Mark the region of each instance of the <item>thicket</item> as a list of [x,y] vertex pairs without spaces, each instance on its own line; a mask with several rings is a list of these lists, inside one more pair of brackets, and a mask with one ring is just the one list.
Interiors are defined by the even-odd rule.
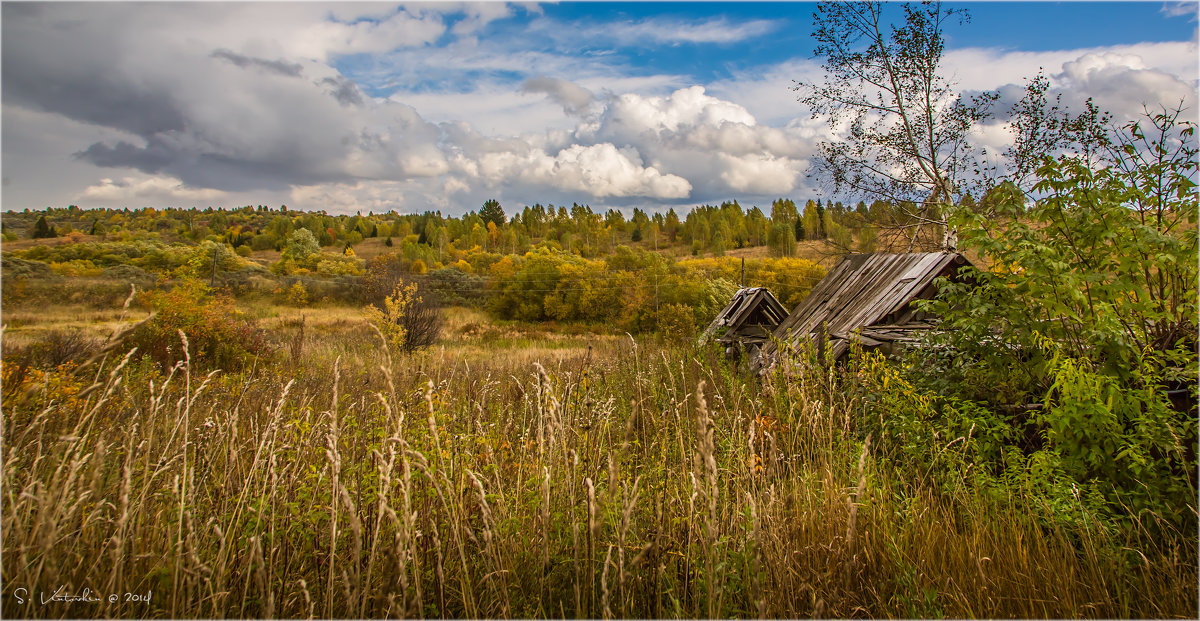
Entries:
[[[489,268],[492,293],[490,307],[501,318],[532,321],[553,320],[578,320],[609,323],[631,332],[652,331],[668,323],[679,330],[681,307],[689,308],[692,330],[709,321],[726,305],[738,286],[741,264],[733,258],[672,261],[657,253],[621,248],[605,259],[593,260],[551,249],[542,248],[521,257],[504,256]],[[825,273],[821,267],[808,261],[795,259],[747,260],[747,286],[772,286],[786,303],[800,300]]]
[[110,242],[82,242],[49,246],[35,246],[26,250],[7,252],[4,256],[45,263],[53,268],[58,265],[62,269],[97,269],[121,266],[130,266],[153,272],[169,273],[189,264],[211,269],[215,250],[219,269],[225,271],[252,268],[251,264],[223,245],[211,241],[196,245],[178,243],[170,244],[154,241],[114,241]]
[[430,347],[436,343],[440,335],[442,323],[441,310],[436,299],[427,291],[422,291],[416,282],[405,283],[401,280],[397,280],[391,293],[366,308],[364,312],[366,318],[379,332],[386,346],[406,354],[411,354]]
[[139,302],[153,309],[153,315],[136,326],[128,336],[127,343],[166,370],[193,358],[213,367],[236,370],[270,353],[270,345],[264,333],[251,322],[243,318],[228,295],[213,291],[202,281],[192,276],[177,280],[171,288],[141,292]]
[[889,431],[901,461],[921,463],[908,449],[913,439],[929,434],[975,438],[950,474],[1036,489],[1047,504],[1075,507],[1074,521],[1091,515],[1120,533],[1137,527],[1184,538],[1196,530],[1198,361],[1197,324],[1197,158],[1192,125],[1164,112],[1125,127],[1101,167],[1070,156],[1043,159],[1030,197],[1010,186],[1006,194],[992,196],[992,218],[965,211],[956,217],[963,243],[991,261],[992,269],[967,268],[963,282],[942,284],[941,298],[926,305],[943,317],[943,328],[923,347],[912,351],[894,373],[890,390],[886,383],[875,388],[886,413],[879,426]]

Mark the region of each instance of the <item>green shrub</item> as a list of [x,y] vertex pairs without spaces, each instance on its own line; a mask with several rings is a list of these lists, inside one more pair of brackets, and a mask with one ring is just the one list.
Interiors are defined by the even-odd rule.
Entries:
[[59,279],[63,278],[44,262],[37,260],[31,260],[5,253],[1,260],[3,280],[14,279]]

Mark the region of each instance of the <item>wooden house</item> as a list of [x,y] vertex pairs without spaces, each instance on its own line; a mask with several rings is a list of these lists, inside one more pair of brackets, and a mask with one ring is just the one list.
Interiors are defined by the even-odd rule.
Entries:
[[899,254],[878,253],[847,256],[818,283],[809,294],[774,331],[772,338],[761,349],[759,360],[751,361],[758,367],[770,365],[778,346],[786,343],[798,349],[808,340],[824,355],[826,348],[835,360],[844,356],[854,341],[869,349],[877,348],[889,353],[898,345],[917,340],[922,332],[933,327],[932,320],[912,302],[934,298],[938,292],[934,280],[943,276],[953,280],[959,279],[958,270],[970,262],[957,252]]
[[728,304],[717,316],[700,337],[702,343],[711,337],[726,347],[728,354],[743,350],[754,353],[769,340],[771,334],[788,316],[787,310],[770,291],[762,287],[740,288]]

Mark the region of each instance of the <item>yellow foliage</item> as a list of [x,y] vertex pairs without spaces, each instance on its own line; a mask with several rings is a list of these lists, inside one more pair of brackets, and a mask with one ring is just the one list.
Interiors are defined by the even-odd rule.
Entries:
[[[785,307],[792,308],[806,297],[811,288],[825,275],[825,269],[812,261],[796,258],[781,257],[747,260],[745,264],[746,272],[745,284],[749,287],[763,286],[769,289]],[[692,272],[702,272],[712,277],[721,277],[736,283],[741,283],[741,260],[733,257],[707,257],[681,260],[678,265]]]
[[384,306],[382,310],[374,306],[368,306],[364,311],[365,317],[380,330],[391,347],[401,351],[406,343],[407,333],[404,324],[404,319],[407,309],[421,302],[421,298],[417,294],[417,285],[413,283],[406,284],[401,281],[396,284],[392,294],[384,299]]
[[304,306],[308,304],[309,300],[308,291],[301,282],[297,281],[287,291],[286,297],[288,303],[297,306]]
[[510,278],[517,272],[517,267],[510,255],[504,255],[501,259],[490,266],[489,271],[492,278],[496,280]]

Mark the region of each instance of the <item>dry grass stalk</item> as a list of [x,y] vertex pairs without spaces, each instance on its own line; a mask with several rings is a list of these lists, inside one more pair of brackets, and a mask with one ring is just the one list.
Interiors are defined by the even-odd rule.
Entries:
[[858,508],[861,504],[863,495],[866,490],[866,471],[865,467],[871,441],[871,437],[869,433],[864,442],[858,462],[858,479],[856,491],[853,497],[847,499],[849,515],[846,537],[847,548],[851,553],[856,555],[855,545],[856,527]]

